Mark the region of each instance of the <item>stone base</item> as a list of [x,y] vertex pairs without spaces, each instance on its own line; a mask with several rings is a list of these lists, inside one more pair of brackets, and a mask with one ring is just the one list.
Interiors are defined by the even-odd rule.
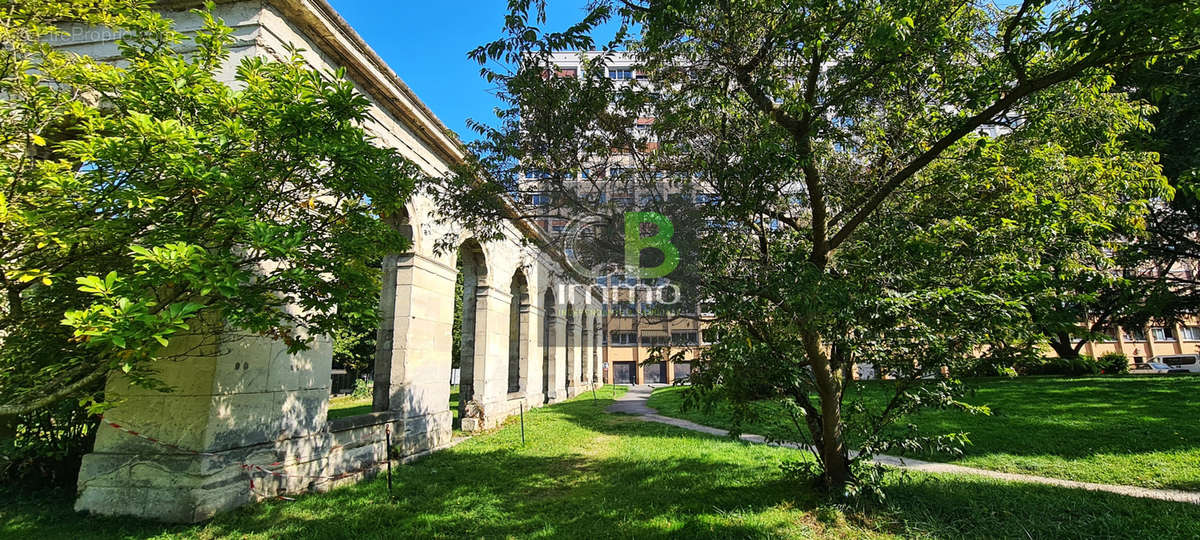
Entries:
[[545,403],[548,404],[558,403],[567,399],[567,388],[557,388],[549,391],[546,396]]
[[[208,454],[91,453],[84,457],[79,476],[76,510],[111,516],[131,516],[170,522],[193,523],[208,519],[219,513],[251,502],[284,494],[327,490],[373,476],[385,467],[388,458],[386,447],[389,425],[395,457],[402,461],[447,446],[451,439],[451,412],[447,411],[401,419],[397,413],[385,412],[338,419],[329,422],[328,430],[309,436]],[[261,466],[284,476],[248,470],[242,465],[247,463]],[[269,467],[279,461],[283,466]]]
[[241,466],[242,462],[267,464],[275,461],[275,453],[265,448],[258,451],[243,449],[220,452],[213,455],[92,453],[84,456],[80,470],[75,510],[110,516],[128,516],[172,522],[191,523],[207,519],[218,513],[240,506],[257,499],[261,474],[256,475],[256,491],[250,488],[250,473]]

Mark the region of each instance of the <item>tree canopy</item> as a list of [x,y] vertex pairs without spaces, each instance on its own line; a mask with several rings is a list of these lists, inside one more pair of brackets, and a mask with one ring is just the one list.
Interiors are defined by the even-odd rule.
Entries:
[[[1113,72],[1168,55],[1192,55],[1200,45],[1200,2],[1058,2],[1031,0],[1009,5],[958,0],[786,1],[599,1],[580,23],[560,33],[542,30],[544,2],[514,0],[502,38],[473,52],[508,103],[495,123],[479,122],[478,167],[511,192],[534,190],[579,212],[615,216],[634,209],[663,207],[664,196],[624,204],[578,196],[581,181],[595,190],[658,190],[685,195],[695,229],[674,228],[699,249],[688,253],[700,300],[712,302],[723,336],[693,371],[694,397],[722,393],[742,405],[761,398],[785,401],[795,413],[798,437],[813,445],[824,485],[837,494],[857,486],[854,465],[873,453],[959,444],[962,436],[896,440],[880,436],[882,427],[920,406],[956,406],[953,382],[928,379],[955,373],[993,344],[1027,342],[1057,323],[1044,314],[1089,297],[1091,282],[1109,283],[1118,241],[1140,235],[1151,198],[1169,196],[1154,155],[1128,148],[1122,137],[1144,127],[1146,110],[1113,88]],[[619,19],[624,29],[574,77],[559,76],[552,52],[599,47],[588,35],[600,22]],[[874,364],[895,380],[895,398],[880,408],[853,399],[855,365]],[[605,74],[620,49],[632,55],[645,80],[615,82]],[[463,220],[488,213],[466,175],[447,184],[461,193]],[[635,128],[636,118],[654,117],[648,135]],[[521,172],[533,170],[538,183],[522,182]]]
[[[252,334],[285,341],[292,352],[306,347],[315,336],[354,327],[352,321],[377,317],[378,253],[405,250],[408,241],[382,218],[401,211],[421,171],[393,149],[381,148],[363,129],[368,103],[341,74],[312,71],[297,54],[278,62],[255,57],[230,64],[230,29],[202,9],[203,27],[188,38],[141,0],[88,2],[35,0],[8,5],[0,31],[0,205],[0,284],[4,294],[0,309],[0,417],[10,417],[64,398],[99,398],[99,382],[116,369],[137,383],[157,388],[155,365],[167,354],[201,354],[167,348],[182,334]],[[116,35],[120,61],[102,61],[70,52],[65,27],[100,25]]]

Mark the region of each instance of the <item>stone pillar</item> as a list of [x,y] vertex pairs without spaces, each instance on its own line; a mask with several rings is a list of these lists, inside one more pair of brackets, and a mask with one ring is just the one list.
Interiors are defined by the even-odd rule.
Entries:
[[381,322],[378,334],[374,378],[374,411],[402,412],[405,432],[395,434],[394,438],[404,455],[439,448],[450,441],[452,430],[452,414],[449,405],[455,282],[458,270],[421,255],[407,254],[385,258],[384,290],[393,293],[381,295]]
[[563,314],[563,307],[559,306],[556,310],[556,316],[552,317],[553,331],[553,340],[551,352],[551,361],[550,384],[548,392],[548,401],[553,402],[561,401],[567,398],[567,354],[566,350],[567,326],[566,319]]
[[581,320],[581,340],[580,355],[581,355],[580,370],[578,376],[579,383],[584,389],[591,388],[592,358],[592,330],[588,321],[588,317],[586,311]]
[[[310,350],[289,355],[284,344],[263,338],[242,336],[220,329],[173,339],[162,360],[157,362],[160,380],[174,388],[169,393],[132,386],[122,374],[109,377],[105,396],[121,404],[107,411],[97,433],[93,452],[84,456],[79,474],[76,510],[109,515],[123,515],[177,522],[196,522],[256,499],[241,463],[271,463],[282,460],[295,463],[284,471],[290,474],[321,473],[331,445],[326,427],[332,350],[329,340],[316,339]],[[303,488],[303,479],[291,483],[290,488]],[[260,491],[279,487],[259,485]]]
[[566,350],[567,355],[566,362],[568,367],[567,372],[569,376],[567,383],[567,396],[572,397],[581,393],[582,391],[579,379],[582,367],[581,364],[582,357],[581,352],[582,348],[582,325],[580,322],[581,317],[579,313],[572,311],[571,319],[568,323],[567,331],[569,336],[571,346]]
[[593,333],[593,356],[594,358],[592,378],[595,385],[599,387],[604,385],[604,366],[606,355],[603,349],[603,338],[605,330],[603,322],[603,317],[598,316],[595,325],[595,330]]
[[[473,348],[473,367],[470,374],[470,394],[464,391],[459,398],[474,401],[475,410],[469,409],[460,419],[463,431],[475,431],[493,427],[506,415],[509,330],[511,296],[507,293],[488,286],[477,286],[475,290],[475,325]],[[463,350],[467,354],[467,346],[464,338]],[[466,388],[465,380],[459,388]],[[469,376],[464,368],[463,377]],[[467,329],[465,317],[463,325]]]
[[532,407],[540,405],[544,402],[543,348],[544,314],[542,310],[533,304],[534,296],[530,294],[530,301],[522,314],[523,334],[526,338],[522,355],[522,374],[524,382],[523,389],[527,406]]
[[519,369],[519,391],[524,395],[528,395],[528,389],[534,379],[530,378],[531,368],[531,353],[534,343],[532,336],[534,325],[532,321],[532,307],[527,294],[522,294],[522,297],[513,301],[520,301],[518,319],[519,331],[517,335],[519,339],[517,346],[517,353]]

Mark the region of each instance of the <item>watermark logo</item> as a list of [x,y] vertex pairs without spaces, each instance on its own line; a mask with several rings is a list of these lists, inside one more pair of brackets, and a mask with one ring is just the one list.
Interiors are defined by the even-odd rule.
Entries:
[[[644,278],[663,278],[670,274],[679,264],[679,251],[671,242],[674,232],[673,223],[665,216],[656,212],[629,212],[624,215],[625,251],[626,274]],[[663,261],[655,267],[642,267],[640,258],[641,251],[648,248],[657,249],[663,254]],[[656,233],[651,236],[641,236],[642,224],[653,224],[656,228]]]
[[[599,291],[606,300],[630,301],[636,298],[641,302],[672,304],[679,302],[682,295],[679,286],[666,279],[680,264],[679,250],[672,242],[674,227],[670,219],[660,212],[628,212],[623,215],[623,237],[605,240],[596,231],[604,232],[608,223],[602,216],[591,216],[572,220],[563,230],[561,239],[568,266],[577,273],[604,285]],[[642,266],[642,252],[648,249],[656,250],[661,253],[661,261],[654,266]],[[584,252],[592,254],[595,261],[590,266],[581,259]],[[646,224],[654,227],[653,233],[643,234]],[[654,284],[647,284],[646,280],[653,280]]]

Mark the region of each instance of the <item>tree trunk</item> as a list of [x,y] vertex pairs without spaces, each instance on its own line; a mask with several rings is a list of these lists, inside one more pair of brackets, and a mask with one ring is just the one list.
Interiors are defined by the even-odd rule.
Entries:
[[852,478],[842,427],[841,400],[842,382],[839,375],[832,370],[828,357],[823,349],[820,336],[815,331],[805,330],[801,335],[814,375],[821,413],[820,435],[814,434],[814,441],[825,468],[824,475],[825,487],[830,494],[838,495],[844,493],[846,485]]
[[1060,358],[1069,359],[1077,358],[1079,355],[1079,348],[1072,345],[1069,334],[1060,334],[1052,338],[1048,342],[1052,349],[1058,354]]

